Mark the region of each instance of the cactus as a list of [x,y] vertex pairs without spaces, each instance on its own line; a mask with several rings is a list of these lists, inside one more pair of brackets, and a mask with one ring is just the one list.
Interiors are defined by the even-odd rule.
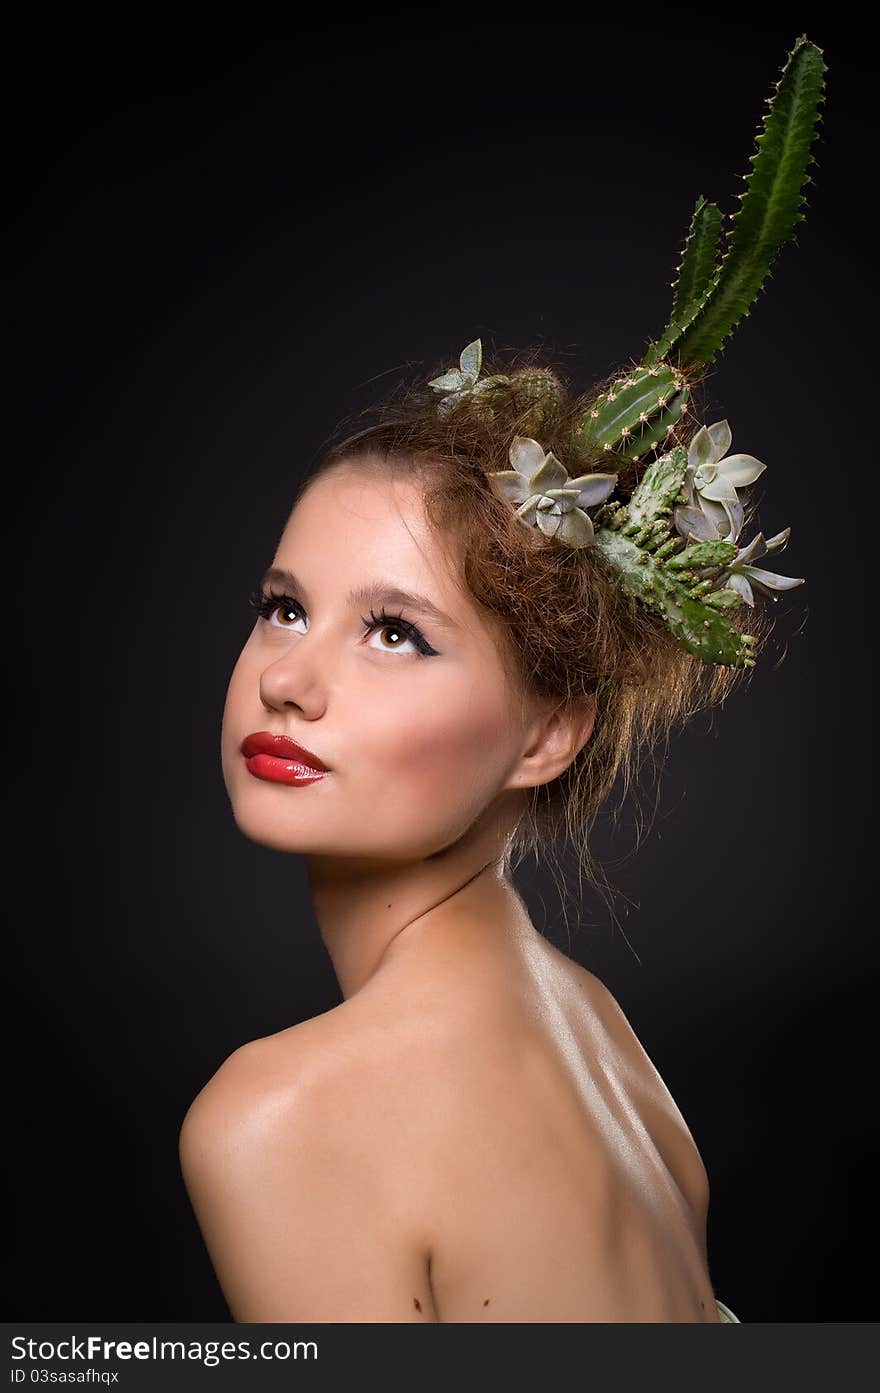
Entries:
[[639,484],[633,492],[627,505],[628,518],[631,523],[640,526],[671,518],[673,507],[677,502],[684,486],[689,460],[688,451],[681,447],[677,447],[672,451],[661,456],[649,466]]
[[615,567],[623,588],[662,615],[671,631],[684,647],[703,662],[746,667],[754,666],[755,636],[739,632],[721,611],[742,603],[744,597],[734,588],[713,589],[713,577],[738,556],[736,543],[718,539],[685,544],[682,539],[670,534],[670,514],[680,499],[689,457],[684,447],[676,447],[651,464],[627,505],[612,501],[600,508],[594,518],[594,547]]
[[820,104],[823,99],[825,65],[822,50],[802,35],[790,52],[756,140],[758,145],[739,210],[731,216],[733,224],[723,258],[718,262],[722,216],[717,205],[699,196],[692,216],[676,280],[670,320],[659,339],[650,344],[639,365],[596,400],[575,430],[576,446],[591,450],[599,447],[631,461],[674,434],[674,426],[686,409],[688,376],[711,364],[735,325],[749,312],[776,256],[805,215],[800,209],[809,166]]
[[576,427],[574,435],[575,448],[591,452],[600,447],[625,459],[636,460],[652,446],[666,439],[673,431],[684,410],[688,395],[686,375],[667,363],[652,366],[638,367],[615,382],[611,389],[598,398]]
[[532,436],[542,428],[548,407],[558,405],[562,397],[561,384],[553,371],[543,367],[519,369],[510,376],[514,392],[514,400],[519,411],[517,418],[517,430],[522,436]]
[[788,57],[755,141],[759,151],[750,157],[752,171],[745,177],[746,191],[738,196],[742,207],[733,215],[724,256],[709,279],[706,274],[706,262],[717,244],[717,207],[698,199],[680,266],[671,319],[660,339],[650,346],[642,361],[652,365],[674,353],[678,367],[710,365],[737,323],[749,313],[776,256],[805,215],[801,210],[805,186],[813,181],[807,174],[824,90],[824,51],[801,35]]
[[[568,475],[566,467],[532,435],[544,423],[547,393],[557,396],[561,390],[553,372],[540,368],[478,380],[482,359],[479,339],[466,346],[458,367],[429,384],[442,395],[441,416],[461,400],[484,394],[479,407],[492,414],[495,391],[503,401],[512,395],[519,414],[514,469],[491,474],[516,507],[521,521],[570,546],[596,549],[616,570],[622,587],[662,615],[673,634],[688,651],[705,663],[753,667],[756,636],[738,631],[725,611],[743,603],[754,605],[753,586],[774,598],[804,581],[767,572],[750,563],[786,545],[790,528],[765,541],[762,533],[744,547],[738,544],[745,511],[736,491],[753,483],[766,466],[751,455],[727,455],[732,435],[726,419],[697,431],[687,449],[676,437],[676,426],[687,412],[691,387],[755,300],[777,254],[804,216],[801,207],[824,87],[824,52],[802,34],[789,54],[757,137],[757,153],[722,253],[722,213],[701,195],[694,208],[677,271],[670,320],[660,337],[596,399],[576,423],[570,445],[577,464],[602,452],[609,472]],[[651,450],[656,454],[626,503],[608,497],[618,479],[617,461],[636,461]]]
[[[694,311],[708,290],[717,265],[722,224],[722,214],[717,204],[708,201],[700,194],[693,214],[675,284],[671,322],[680,323]],[[666,346],[655,356],[663,356]]]
[[601,527],[595,530],[595,547],[616,568],[622,587],[662,614],[671,632],[686,649],[703,662],[731,666],[754,667],[755,636],[738,632],[717,606],[740,603],[740,596],[733,590],[715,592],[714,598],[701,600],[692,575],[684,570],[679,576],[655,561],[647,549],[619,532]]

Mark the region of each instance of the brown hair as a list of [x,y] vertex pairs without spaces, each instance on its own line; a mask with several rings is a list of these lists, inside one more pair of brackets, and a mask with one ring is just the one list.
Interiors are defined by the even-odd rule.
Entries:
[[[621,784],[620,808],[647,753],[700,709],[723,701],[746,670],[701,663],[677,642],[661,617],[623,591],[613,568],[595,548],[570,549],[522,523],[486,477],[489,472],[512,468],[507,455],[515,434],[532,436],[561,460],[571,476],[592,471],[619,472],[616,496],[628,498],[652,455],[632,464],[599,449],[584,450],[574,429],[594,400],[621,374],[612,373],[583,395],[571,393],[558,371],[540,364],[541,350],[530,350],[506,361],[484,361],[481,375],[506,374],[511,383],[460,399],[443,419],[438,412],[438,394],[425,384],[449,368],[441,365],[415,385],[402,384],[383,401],[360,415],[377,415],[372,424],[340,438],[353,420],[344,421],[328,442],[323,457],[299,487],[297,499],[314,480],[343,461],[379,461],[388,469],[419,475],[428,523],[456,544],[464,584],[498,631],[509,672],[522,690],[567,706],[588,695],[596,700],[593,734],[565,772],[550,783],[527,790],[527,806],[506,853],[505,870],[512,871],[528,853],[549,852],[562,840],[576,851],[579,886],[585,876],[613,912],[610,884],[592,854],[588,840],[595,818],[619,777]],[[693,405],[698,379],[690,377],[690,406],[675,429],[672,443],[686,445],[700,426]],[[750,609],[742,622],[761,644],[770,628],[762,612]]]

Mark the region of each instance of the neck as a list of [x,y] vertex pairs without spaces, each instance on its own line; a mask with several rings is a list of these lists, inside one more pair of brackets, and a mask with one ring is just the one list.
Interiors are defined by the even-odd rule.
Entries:
[[306,865],[310,894],[324,945],[328,950],[344,999],[354,996],[371,979],[388,955],[428,934],[435,938],[468,908],[478,915],[486,933],[522,935],[524,910],[521,898],[502,868],[508,834],[504,828],[472,829],[463,839],[429,858],[406,862],[361,862],[350,858],[306,857]]

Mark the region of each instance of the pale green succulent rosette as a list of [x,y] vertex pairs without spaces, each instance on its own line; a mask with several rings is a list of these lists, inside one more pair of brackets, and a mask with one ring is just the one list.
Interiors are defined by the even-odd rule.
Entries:
[[604,503],[617,483],[618,474],[596,473],[570,478],[565,468],[551,451],[546,452],[539,442],[529,437],[516,436],[509,452],[512,470],[491,472],[487,477],[496,481],[505,497],[515,505],[518,517],[527,524],[537,526],[543,534],[574,548],[590,547],[594,541],[593,521],[585,509]]
[[466,345],[460,354],[459,367],[429,381],[428,385],[442,395],[438,405],[438,414],[445,419],[456,405],[467,398],[477,396],[493,386],[509,383],[509,377],[499,374],[478,380],[482,364],[482,346],[479,338]]
[[[744,520],[744,507],[736,491],[755,482],[767,466],[749,454],[726,455],[733,439],[728,421],[724,420],[700,429],[688,447],[688,460],[683,487],[687,502],[674,508],[673,517],[676,530],[690,542],[724,539],[737,544]],[[790,526],[769,540],[759,533],[749,544],[739,549],[730,566],[725,569],[721,584],[733,590],[750,606],[755,605],[752,584],[775,601],[781,593],[804,583],[804,579],[778,575],[753,566],[752,561],[785,547],[791,532]]]
[[719,577],[719,584],[736,591],[749,606],[754,606],[755,600],[752,586],[756,588],[764,595],[776,601],[785,592],[805,583],[805,578],[794,578],[773,573],[754,566],[751,562],[773,552],[783,550],[788,541],[791,531],[789,527],[768,540],[760,532],[745,546],[738,551],[732,562]]
[[767,466],[749,454],[727,454],[732,441],[732,435],[727,419],[701,428],[693,438],[688,448],[688,464],[684,484],[687,502],[674,510],[675,527],[686,538],[705,540],[725,536],[735,540],[743,524],[744,511],[736,491],[755,482]]

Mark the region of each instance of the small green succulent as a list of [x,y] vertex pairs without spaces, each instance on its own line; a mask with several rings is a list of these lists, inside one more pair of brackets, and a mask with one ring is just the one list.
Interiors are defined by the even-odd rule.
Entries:
[[738,546],[744,519],[744,509],[736,491],[756,481],[766,466],[749,454],[726,455],[732,439],[729,423],[725,420],[703,428],[695,435],[688,450],[688,461],[682,488],[687,501],[673,510],[675,529],[690,542],[726,540],[740,548],[717,580],[717,591],[733,592],[749,605],[754,606],[753,586],[775,600],[781,593],[804,583],[804,579],[777,575],[752,565],[754,560],[784,548],[790,536],[790,527],[768,540],[759,532],[746,546]]
[[674,523],[677,530],[686,540],[713,540],[726,537],[735,541],[743,525],[744,510],[737,494],[737,488],[743,488],[755,482],[767,466],[749,454],[725,454],[731,445],[732,435],[727,419],[708,426],[704,425],[693,438],[688,449],[688,464],[683,486],[687,501],[674,509]]
[[745,546],[739,549],[735,557],[718,578],[717,585],[721,588],[733,590],[750,606],[754,606],[753,586],[774,600],[778,599],[780,594],[804,583],[804,578],[795,578],[779,575],[754,566],[751,562],[773,552],[782,550],[788,542],[791,531],[790,526],[768,540],[760,532]]
[[507,375],[495,374],[478,381],[482,363],[482,346],[479,338],[467,345],[461,352],[458,369],[452,369],[438,378],[430,380],[428,384],[436,391],[443,394],[438,404],[438,415],[444,419],[457,403],[470,396],[476,396],[490,387],[511,381]]
[[525,523],[536,526],[546,535],[575,548],[591,546],[594,541],[593,521],[585,509],[603,504],[617,484],[617,473],[593,473],[570,478],[565,468],[551,451],[547,451],[533,438],[516,435],[509,451],[512,470],[491,472],[487,477],[497,481],[504,495],[516,506],[517,514]]

